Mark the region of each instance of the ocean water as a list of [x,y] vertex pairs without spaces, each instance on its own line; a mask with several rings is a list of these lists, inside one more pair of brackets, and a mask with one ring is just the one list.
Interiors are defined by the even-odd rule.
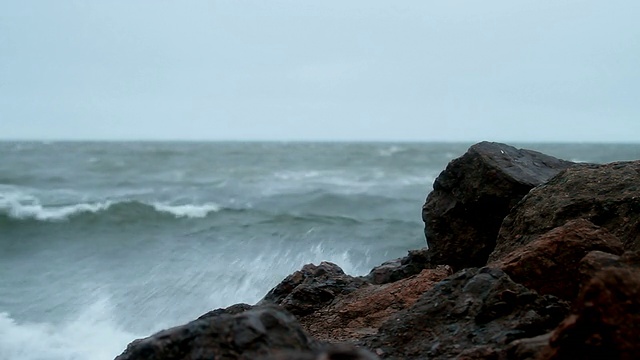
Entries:
[[[334,261],[350,274],[363,275],[383,261],[406,255],[407,250],[425,246],[420,210],[435,178],[451,159],[463,154],[470,144],[446,143],[297,143],[13,142],[0,142],[0,359],[14,360],[113,359],[134,339],[168,327],[185,323],[212,309],[240,302],[255,303],[284,277],[309,262]],[[515,144],[569,160],[591,162],[640,159],[640,145],[584,144]]]

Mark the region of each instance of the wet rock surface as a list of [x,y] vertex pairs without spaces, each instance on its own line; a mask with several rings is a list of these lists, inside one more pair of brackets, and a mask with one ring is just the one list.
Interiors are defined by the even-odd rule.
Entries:
[[509,344],[518,339],[528,338],[549,332],[568,314],[568,304],[552,296],[542,296],[514,282],[501,270],[484,267],[480,269],[474,268],[462,270],[437,284],[431,289],[425,292],[413,306],[396,314],[381,326],[377,335],[363,339],[364,345],[380,354],[382,358],[405,359],[451,359],[459,356],[467,358],[484,358],[497,357],[506,350]]
[[500,143],[481,142],[472,146],[464,155],[450,162],[446,168],[437,178],[422,210],[422,216],[425,223],[425,232],[433,263],[450,265],[456,270],[468,267],[484,266],[495,245],[497,235],[504,217],[531,189],[543,183],[562,170],[574,164],[535,151],[519,149]]
[[508,253],[532,241],[542,234],[571,220],[582,218],[606,229],[621,240],[626,250],[640,250],[640,160],[629,162],[618,162],[602,165],[582,165],[572,167],[554,177],[545,184],[534,189],[511,211],[502,224],[495,249],[490,258],[491,261],[497,260]]
[[206,316],[184,325],[161,331],[147,338],[135,340],[127,348],[116,360],[168,360],[253,359],[261,357],[274,356],[283,351],[311,351],[313,342],[304,332],[297,320],[290,314],[275,306],[259,306],[249,308],[242,311],[237,307],[228,312],[222,311],[216,314],[210,313]]

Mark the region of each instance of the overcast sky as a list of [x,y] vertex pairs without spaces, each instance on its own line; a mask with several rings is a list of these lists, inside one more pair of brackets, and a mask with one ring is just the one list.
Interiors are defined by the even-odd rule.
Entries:
[[0,1],[0,139],[141,139],[242,140],[571,141],[640,141],[640,0],[619,1],[538,0],[470,1],[443,0],[387,1],[364,0],[334,1],[271,0],[239,1],[111,0],[107,1],[35,0],[27,1]]

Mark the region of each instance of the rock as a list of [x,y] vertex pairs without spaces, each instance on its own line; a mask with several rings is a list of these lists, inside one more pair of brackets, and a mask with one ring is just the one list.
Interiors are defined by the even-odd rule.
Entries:
[[258,306],[231,315],[238,307],[227,312],[223,311],[216,315],[212,313],[188,324],[161,331],[147,338],[136,340],[129,344],[127,348],[116,360],[196,360],[219,359],[252,359],[274,355],[284,351],[311,351],[312,343],[294,317],[276,306]]
[[540,356],[548,345],[551,333],[540,335],[532,338],[522,339],[513,341],[502,355],[502,357],[507,359],[530,360],[538,360]]
[[418,274],[425,269],[435,267],[431,265],[428,247],[422,249],[414,250],[410,250],[406,257],[396,259],[388,261],[374,268],[365,278],[365,279],[373,284],[384,284],[392,282]]
[[516,204],[534,187],[543,183],[560,171],[574,164],[535,151],[519,149],[500,143],[481,142],[472,146],[463,156],[452,161],[434,182],[433,190],[428,196],[422,211],[422,216],[425,223],[425,233],[430,250],[432,263],[450,265],[456,270],[467,267],[484,266],[495,245],[496,237],[503,219]]
[[257,305],[272,303],[279,305],[296,316],[303,316],[311,313],[329,304],[338,296],[350,293],[367,284],[364,279],[353,277],[345,274],[339,266],[329,262],[323,262],[318,266],[311,264],[304,265],[302,269],[288,276],[279,284],[271,290],[267,294]]
[[569,222],[544,234],[522,247],[518,248],[505,256],[500,261],[492,262],[491,266],[499,267],[516,282],[536,291],[541,294],[550,294],[570,301],[576,298],[581,283],[575,280],[580,277],[579,265],[582,258],[590,252],[596,250],[619,254],[623,252],[622,243],[605,229],[599,227],[584,219],[577,219]]
[[623,242],[625,250],[640,250],[640,160],[630,162],[618,162],[602,165],[585,165],[575,166],[564,171],[550,180],[545,184],[534,189],[516,206],[504,220],[499,233],[495,249],[490,257],[490,261],[498,260],[508,253],[534,240],[540,235],[573,219],[583,218],[608,230]]
[[377,334],[366,337],[362,340],[363,345],[377,352],[383,358],[405,359],[498,358],[514,340],[526,338],[548,333],[565,317],[568,311],[568,304],[550,295],[542,296],[514,282],[500,269],[485,268],[480,269],[474,268],[463,270],[438,283],[434,287],[423,294],[413,306],[394,315],[381,326]]
[[579,268],[581,283],[585,284],[600,271],[608,267],[625,268],[640,268],[640,252],[636,251],[629,251],[625,252],[620,256],[613,254],[600,251],[591,251],[580,261]]
[[294,351],[284,352],[274,356],[269,356],[263,360],[374,360],[379,359],[376,355],[363,348],[359,348],[355,346],[347,344],[332,345],[334,344],[316,350],[310,351]]
[[586,286],[582,289],[573,314],[560,324],[551,337],[549,347],[542,358],[559,360],[564,359],[640,359],[640,270],[629,268],[606,268],[593,277]]
[[598,272],[607,267],[621,267],[625,266],[620,261],[620,257],[621,256],[601,251],[591,251],[584,256],[580,261],[578,268],[580,274],[579,278],[580,284],[585,284]]
[[210,317],[218,316],[224,314],[228,314],[233,315],[241,313],[252,308],[252,306],[244,303],[236,304],[230,306],[226,308],[213,310],[200,316],[198,319],[204,319]]
[[367,335],[375,334],[382,323],[399,311],[412,306],[423,293],[451,274],[450,267],[441,266],[434,269],[425,269],[419,274],[387,284],[364,286],[348,294],[340,296],[329,305],[299,319],[304,329],[316,339],[327,342],[348,341],[353,342]]

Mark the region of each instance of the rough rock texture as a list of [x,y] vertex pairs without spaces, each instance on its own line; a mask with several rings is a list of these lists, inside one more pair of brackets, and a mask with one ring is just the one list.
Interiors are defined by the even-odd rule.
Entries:
[[322,308],[315,312],[299,319],[304,329],[317,340],[329,342],[344,341],[354,341],[366,335],[375,334],[382,323],[386,321],[394,314],[413,305],[421,295],[436,283],[451,275],[450,267],[441,266],[435,269],[425,269],[420,274],[388,284],[364,286],[353,292],[338,298],[330,305]]
[[506,357],[506,359],[531,360],[538,360],[541,353],[543,353],[548,345],[551,333],[540,335],[532,338],[520,339],[512,342],[507,348],[505,352],[501,354],[501,357]]
[[410,276],[418,274],[425,269],[434,267],[431,263],[428,247],[422,249],[414,250],[410,250],[407,256],[388,261],[374,268],[365,278],[365,279],[373,284],[385,284],[409,277]]
[[161,331],[147,338],[135,340],[127,348],[116,360],[184,360],[233,359],[252,359],[274,355],[280,352],[293,350],[304,351],[310,351],[312,343],[294,317],[276,306],[262,306],[249,309],[233,314],[238,308],[232,309],[228,312],[213,313],[184,325]]
[[519,284],[514,283],[505,273],[498,269],[484,268],[480,269],[465,269],[445,279],[423,294],[413,306],[396,314],[381,326],[377,335],[366,337],[363,343],[383,358],[405,359],[498,358],[504,353],[512,341],[539,335],[549,332],[564,318],[568,311],[568,304],[550,295],[541,296]]
[[495,245],[496,237],[503,219],[516,204],[534,187],[543,183],[563,169],[570,167],[574,164],[535,151],[519,149],[500,143],[481,142],[472,146],[463,156],[450,162],[444,171],[437,178],[422,210],[422,216],[425,223],[425,232],[431,253],[433,263],[450,265],[456,270],[467,267],[484,266]]
[[309,350],[289,351],[266,357],[260,360],[375,360],[379,358],[376,355],[363,348],[359,348],[355,346],[346,344],[340,344],[334,345],[333,344],[322,348],[310,351]]
[[542,358],[549,359],[640,359],[640,271],[636,269],[624,268],[607,268],[595,275],[583,289],[577,302],[574,314],[567,318],[554,332],[550,340],[550,347]]
[[621,268],[625,267],[630,268],[640,268],[640,252],[636,251],[628,251],[622,254],[622,256],[600,251],[591,251],[580,261],[579,268],[581,284],[585,284],[601,270],[608,267],[612,267]]
[[302,269],[288,276],[284,280],[271,290],[267,294],[258,304],[264,304],[273,303],[281,306],[286,310],[297,316],[303,316],[312,313],[334,301],[337,296],[350,293],[367,284],[365,280],[347,275],[343,271],[339,266],[329,262],[323,262],[319,265],[310,264],[304,265]]
[[559,174],[545,184],[534,189],[518,204],[504,220],[499,233],[495,250],[490,256],[490,260],[496,260],[517,248],[532,241],[540,235],[573,219],[584,218],[597,225],[605,228],[622,241],[626,250],[640,250],[640,160],[631,162],[618,162],[602,165],[587,165],[575,166]]
[[576,281],[580,276],[580,260],[591,251],[597,250],[615,254],[623,254],[622,243],[605,229],[599,227],[584,219],[577,219],[569,222],[542,235],[530,243],[519,248],[508,254],[502,260],[492,263],[491,265],[502,269],[516,282],[536,291],[541,294],[551,294],[566,300],[574,300],[577,296],[581,282]]

